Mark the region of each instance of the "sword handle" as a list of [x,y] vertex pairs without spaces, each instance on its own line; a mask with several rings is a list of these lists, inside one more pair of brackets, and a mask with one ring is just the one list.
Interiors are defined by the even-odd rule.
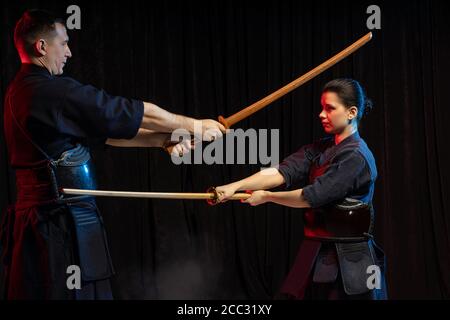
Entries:
[[[214,205],[218,204],[218,194],[215,187],[209,187],[206,192],[209,193],[213,194],[211,198],[206,200],[208,204],[213,206]],[[235,194],[231,196],[228,200],[245,200],[252,196],[250,195],[252,194],[244,193],[235,193]]]

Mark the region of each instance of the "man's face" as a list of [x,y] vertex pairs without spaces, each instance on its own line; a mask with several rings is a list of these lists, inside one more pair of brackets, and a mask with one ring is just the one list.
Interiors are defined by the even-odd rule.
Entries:
[[323,92],[321,99],[322,110],[319,115],[323,127],[325,132],[329,134],[338,134],[342,132],[349,124],[349,120],[353,119],[357,114],[357,108],[354,106],[347,108],[343,105],[338,96],[335,92]]
[[56,36],[48,39],[47,38],[47,42],[45,58],[47,67],[50,69],[53,75],[59,75],[63,73],[63,69],[67,61],[67,59],[71,57],[71,52],[68,45],[68,40],[69,40],[66,29],[64,25],[59,23],[55,23]]

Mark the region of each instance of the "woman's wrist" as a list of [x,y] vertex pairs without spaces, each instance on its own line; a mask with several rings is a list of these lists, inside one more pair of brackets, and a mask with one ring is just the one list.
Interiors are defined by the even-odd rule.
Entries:
[[272,202],[273,198],[273,192],[269,191],[264,191],[264,200],[267,202]]
[[243,185],[241,181],[236,181],[238,182],[235,182],[232,184],[234,189],[235,189],[235,192],[239,191],[243,191],[244,187],[243,189]]

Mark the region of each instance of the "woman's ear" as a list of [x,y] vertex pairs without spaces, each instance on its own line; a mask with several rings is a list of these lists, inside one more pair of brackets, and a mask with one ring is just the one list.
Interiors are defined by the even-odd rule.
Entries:
[[348,110],[348,119],[350,120],[354,120],[352,119],[357,118],[358,112],[358,108],[355,106],[351,106]]

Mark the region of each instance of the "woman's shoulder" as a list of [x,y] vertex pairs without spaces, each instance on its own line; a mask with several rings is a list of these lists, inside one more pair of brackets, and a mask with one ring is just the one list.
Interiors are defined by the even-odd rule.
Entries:
[[377,176],[377,171],[375,158],[372,152],[365,141],[361,138],[358,144],[358,148],[355,150],[358,154],[364,158],[370,170],[372,175]]
[[327,136],[317,139],[311,144],[309,146],[314,149],[320,152],[324,152],[327,149],[334,146],[334,137],[332,136]]

